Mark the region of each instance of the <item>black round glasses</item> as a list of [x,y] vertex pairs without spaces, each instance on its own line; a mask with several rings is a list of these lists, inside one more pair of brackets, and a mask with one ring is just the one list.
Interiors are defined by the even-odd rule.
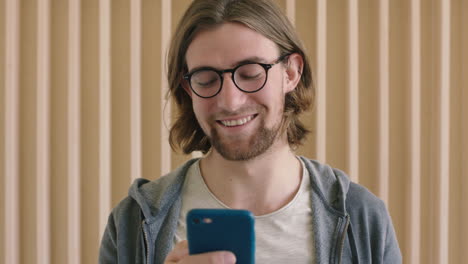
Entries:
[[223,83],[223,74],[230,71],[232,80],[236,87],[243,92],[250,93],[254,93],[262,89],[266,84],[268,76],[268,70],[286,58],[289,54],[285,55],[281,56],[273,63],[269,64],[250,62],[243,63],[232,69],[219,70],[209,67],[203,67],[198,69],[183,76],[184,79],[187,80],[193,92],[198,96],[204,98],[210,98],[216,96],[221,91]]

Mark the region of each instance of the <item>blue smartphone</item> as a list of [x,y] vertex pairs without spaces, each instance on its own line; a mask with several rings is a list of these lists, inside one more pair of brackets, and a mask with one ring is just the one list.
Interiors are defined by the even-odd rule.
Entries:
[[233,252],[237,259],[236,263],[241,264],[255,264],[255,245],[254,216],[250,211],[244,210],[218,209],[191,209],[187,216],[187,236],[190,254],[196,254],[214,251],[224,250]]

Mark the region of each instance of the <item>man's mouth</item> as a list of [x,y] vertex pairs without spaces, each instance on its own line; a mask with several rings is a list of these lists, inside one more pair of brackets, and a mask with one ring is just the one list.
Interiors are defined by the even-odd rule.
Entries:
[[252,120],[252,119],[256,117],[256,115],[251,115],[249,116],[237,119],[225,120],[218,120],[218,123],[220,123],[225,126],[228,127],[240,126],[245,124]]

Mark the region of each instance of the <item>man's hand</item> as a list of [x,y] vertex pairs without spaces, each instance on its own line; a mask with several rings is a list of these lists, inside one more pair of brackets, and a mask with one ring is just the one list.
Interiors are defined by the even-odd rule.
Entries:
[[216,264],[234,264],[236,261],[235,255],[228,251],[219,251],[200,254],[193,255],[189,255],[188,245],[188,241],[184,239],[184,241],[177,243],[173,250],[168,254],[164,263],[167,264],[187,264],[191,263]]

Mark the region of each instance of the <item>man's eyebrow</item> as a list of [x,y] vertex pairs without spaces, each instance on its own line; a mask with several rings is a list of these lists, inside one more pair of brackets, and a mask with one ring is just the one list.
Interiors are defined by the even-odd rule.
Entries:
[[[251,56],[253,57],[249,57],[236,62],[235,63],[230,65],[230,68],[234,68],[239,65],[249,63],[266,63],[266,59],[261,57],[255,56]],[[188,71],[189,73],[194,72],[201,69],[206,69],[225,70],[211,66],[203,65],[202,66],[198,66],[193,68]]]
[[248,63],[266,63],[266,59],[261,57],[256,56],[252,56],[237,62],[230,66],[235,67],[238,65]]

